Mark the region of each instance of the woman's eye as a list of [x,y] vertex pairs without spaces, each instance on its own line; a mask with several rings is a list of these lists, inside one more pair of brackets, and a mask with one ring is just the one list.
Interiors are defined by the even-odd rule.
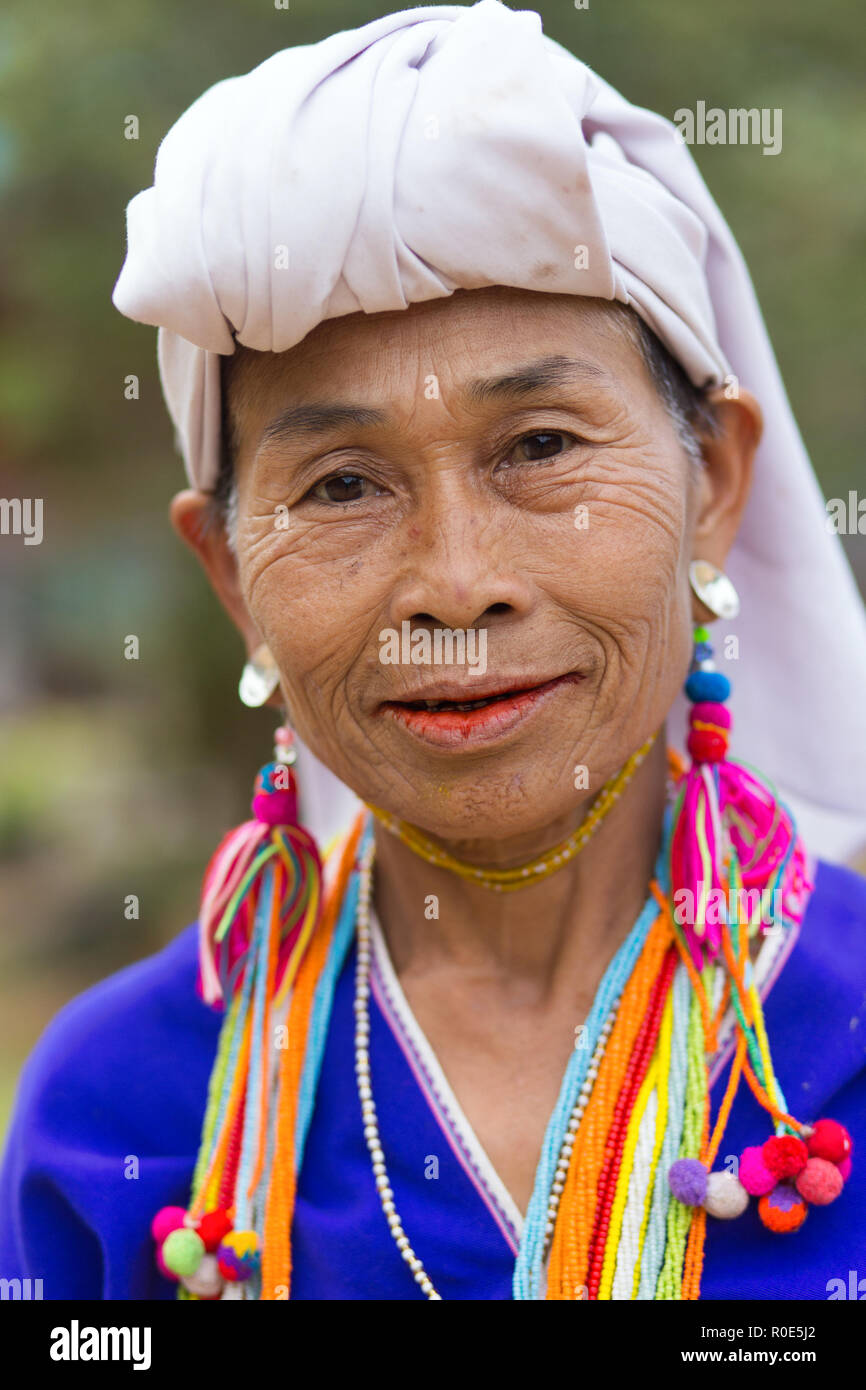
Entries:
[[568,449],[574,441],[572,436],[563,432],[536,432],[524,436],[517,442],[508,457],[508,462],[515,463],[532,462],[552,457]]
[[313,487],[308,495],[320,501],[335,503],[353,502],[375,493],[377,490],[368,478],[349,473],[331,475]]

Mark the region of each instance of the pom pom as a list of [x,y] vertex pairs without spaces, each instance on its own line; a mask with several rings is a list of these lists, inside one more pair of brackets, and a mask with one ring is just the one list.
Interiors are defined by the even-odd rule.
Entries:
[[198,1270],[205,1252],[204,1243],[195,1231],[184,1228],[180,1228],[171,1232],[163,1243],[161,1250],[163,1261],[167,1269],[181,1278],[192,1276]]
[[709,1215],[722,1220],[733,1219],[741,1215],[749,1205],[749,1194],[738,1178],[731,1172],[723,1170],[709,1173],[707,1180],[706,1196],[703,1205]]
[[298,816],[296,796],[294,792],[280,791],[267,794],[261,793],[253,797],[252,808],[253,814],[257,820],[272,827],[296,824]]
[[225,1279],[231,1282],[239,1282],[249,1279],[260,1268],[260,1254],[258,1236],[253,1231],[231,1231],[223,1240],[218,1249],[218,1263],[219,1271]]
[[780,1182],[770,1194],[761,1197],[758,1205],[759,1217],[766,1228],[777,1233],[793,1232],[801,1227],[808,1213],[808,1206],[799,1196],[793,1186],[787,1182]]
[[762,1147],[762,1158],[767,1168],[779,1179],[783,1179],[795,1176],[804,1168],[809,1155],[805,1143],[793,1134],[768,1138]]
[[294,775],[285,764],[276,761],[272,761],[261,768],[257,775],[254,787],[254,794],[272,794],[294,790]]
[[272,762],[261,768],[255,783],[252,810],[256,819],[270,826],[293,825],[297,822],[297,786],[294,774],[285,763]]
[[224,1238],[232,1228],[232,1222],[226,1211],[222,1209],[216,1209],[204,1214],[198,1224],[197,1231],[209,1253],[215,1252]]
[[838,1166],[838,1170],[843,1179],[843,1183],[847,1181],[850,1176],[852,1169],[852,1160],[850,1156],[844,1159]]
[[852,1153],[852,1142],[848,1131],[841,1125],[831,1119],[818,1119],[807,1142],[808,1152],[811,1157],[824,1159],[832,1163],[839,1164]]
[[720,762],[724,757],[728,746],[726,738],[720,733],[710,729],[692,729],[689,733],[687,741],[688,752],[695,762]]
[[155,1216],[151,1225],[151,1234],[160,1247],[170,1233],[184,1226],[187,1215],[186,1210],[179,1206],[165,1206]]
[[723,673],[697,670],[691,673],[686,681],[685,690],[688,699],[693,702],[722,702],[728,699],[731,691],[730,681]]
[[776,1182],[776,1177],[765,1164],[761,1146],[751,1146],[744,1150],[739,1161],[739,1180],[749,1195],[761,1197],[771,1192]]
[[162,1254],[161,1248],[157,1246],[156,1253],[156,1264],[159,1271],[165,1278],[175,1283],[179,1282],[178,1276],[171,1271],[165,1264]]
[[700,702],[693,705],[689,713],[689,722],[691,726],[695,727],[701,724],[708,724],[726,730],[731,729],[732,719],[730,711],[724,704],[709,702]]
[[844,1187],[844,1180],[837,1166],[828,1160],[820,1158],[809,1158],[804,1168],[797,1177],[795,1184],[797,1191],[804,1200],[813,1205],[827,1205],[838,1197]]
[[192,1275],[185,1278],[181,1281],[186,1289],[203,1301],[212,1301],[219,1298],[223,1288],[223,1280],[219,1270],[216,1255],[207,1253],[203,1257],[197,1271]]
[[669,1169],[668,1178],[670,1189],[676,1199],[688,1206],[698,1206],[703,1205],[707,1191],[707,1169],[699,1160],[683,1158],[675,1161]]

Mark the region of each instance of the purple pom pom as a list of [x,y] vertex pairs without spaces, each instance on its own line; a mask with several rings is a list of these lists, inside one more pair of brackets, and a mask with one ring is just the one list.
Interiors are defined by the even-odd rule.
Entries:
[[767,1198],[770,1205],[784,1212],[788,1212],[800,1205],[803,1200],[792,1183],[785,1180],[778,1182]]
[[708,1172],[704,1164],[696,1159],[679,1159],[672,1164],[668,1173],[669,1186],[674,1197],[685,1205],[692,1206],[701,1206],[706,1199]]

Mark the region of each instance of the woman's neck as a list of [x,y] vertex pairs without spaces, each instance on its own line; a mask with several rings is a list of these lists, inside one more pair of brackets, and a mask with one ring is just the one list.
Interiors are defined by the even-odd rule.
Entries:
[[[667,757],[663,730],[644,762],[583,849],[568,864],[541,881],[512,892],[496,893],[424,860],[383,826],[376,824],[375,904],[398,976],[446,975],[452,966],[493,981],[498,976],[508,991],[538,1003],[575,980],[599,978],[645,903],[661,840],[667,781]],[[500,843],[489,846],[489,859],[480,845],[472,861],[501,867],[526,861],[534,850]],[[589,808],[589,801],[571,823],[552,825],[538,839],[535,855],[553,847],[577,828]]]

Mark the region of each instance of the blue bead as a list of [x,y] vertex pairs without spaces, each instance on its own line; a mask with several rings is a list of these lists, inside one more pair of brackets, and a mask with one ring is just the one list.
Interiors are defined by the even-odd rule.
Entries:
[[731,690],[730,682],[726,676],[719,672],[699,671],[691,672],[686,682],[685,692],[690,701],[695,703],[703,701],[718,702],[723,702],[729,697]]
[[713,654],[713,648],[711,644],[702,642],[695,645],[693,659],[697,662],[711,658]]

